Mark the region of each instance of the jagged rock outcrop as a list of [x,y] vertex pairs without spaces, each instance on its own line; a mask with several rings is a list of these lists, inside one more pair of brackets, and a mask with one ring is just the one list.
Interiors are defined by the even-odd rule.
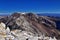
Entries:
[[5,26],[5,24],[1,22],[0,23],[0,40],[4,40],[6,38],[4,36],[6,35]]
[[60,38],[60,32],[56,29],[56,25],[55,20],[52,20],[54,19],[46,16],[39,16],[32,13],[21,14],[19,13],[15,13],[11,15],[6,17],[0,18],[1,21],[2,19],[2,23],[3,21],[6,25],[6,28],[9,27],[11,31],[14,30],[19,29],[17,30],[25,31],[29,33],[29,35],[38,36],[45,35],[43,36],[53,37]]

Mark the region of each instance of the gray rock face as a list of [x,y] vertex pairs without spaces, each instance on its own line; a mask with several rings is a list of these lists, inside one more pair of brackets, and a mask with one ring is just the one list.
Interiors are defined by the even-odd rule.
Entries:
[[17,17],[16,24],[22,28],[24,30],[28,32],[31,32],[36,35],[37,33],[33,28],[34,26],[27,21],[24,17],[25,16],[20,16],[18,19]]

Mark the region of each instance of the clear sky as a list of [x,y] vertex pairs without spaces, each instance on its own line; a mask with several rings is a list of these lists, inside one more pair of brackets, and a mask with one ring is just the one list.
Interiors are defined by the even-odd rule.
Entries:
[[0,0],[0,14],[3,13],[3,14],[6,13],[19,12],[52,12],[50,13],[55,12],[57,13],[58,11],[60,14],[60,0]]

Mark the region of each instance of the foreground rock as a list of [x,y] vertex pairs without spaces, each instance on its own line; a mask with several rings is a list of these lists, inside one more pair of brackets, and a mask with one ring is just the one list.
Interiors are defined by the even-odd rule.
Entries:
[[0,22],[0,40],[5,40],[6,30],[5,32],[5,27],[6,27],[4,23]]

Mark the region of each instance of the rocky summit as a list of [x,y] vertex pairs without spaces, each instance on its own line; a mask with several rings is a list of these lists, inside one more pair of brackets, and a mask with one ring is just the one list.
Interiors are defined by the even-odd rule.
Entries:
[[55,18],[46,16],[39,16],[35,14],[31,13],[13,13],[12,15],[6,16],[0,16],[0,39],[3,40],[60,40],[60,32],[57,28],[56,30],[57,25],[56,27],[56,21],[55,23],[56,19]]

